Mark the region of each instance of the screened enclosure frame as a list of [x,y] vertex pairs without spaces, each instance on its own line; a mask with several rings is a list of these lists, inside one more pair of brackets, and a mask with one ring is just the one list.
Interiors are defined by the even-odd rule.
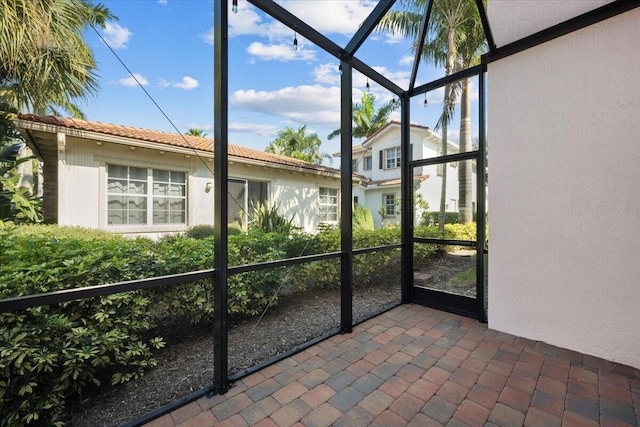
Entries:
[[[123,292],[177,285],[200,280],[214,281],[214,377],[211,386],[196,391],[131,422],[127,426],[141,425],[203,396],[226,392],[234,380],[310,346],[335,333],[350,333],[353,327],[352,298],[352,271],[354,255],[386,250],[401,249],[401,303],[414,302],[413,275],[413,243],[453,244],[476,247],[477,253],[476,303],[459,312],[485,321],[484,301],[485,209],[485,173],[478,173],[477,184],[477,238],[475,242],[417,238],[413,236],[412,168],[430,163],[473,159],[477,161],[477,171],[485,171],[485,102],[484,77],[488,64],[638,7],[638,0],[618,0],[536,33],[500,47],[495,46],[483,0],[475,0],[489,49],[478,65],[419,86],[415,86],[418,65],[421,59],[420,50],[415,53],[409,87],[406,91],[354,56],[382,18],[394,6],[395,0],[381,0],[345,47],[339,46],[272,0],[245,0],[307,39],[337,59],[341,70],[341,183],[341,246],[338,252],[232,267],[228,267],[228,213],[225,207],[228,188],[228,11],[233,0],[214,2],[214,116],[215,158],[214,162],[215,218],[215,268],[208,270],[9,298],[0,301],[0,312],[16,311],[46,305],[110,295]],[[401,165],[401,216],[402,238],[400,244],[353,250],[352,215],[352,70],[358,71],[394,94],[401,102],[401,157],[411,159],[409,142],[411,98],[467,77],[479,76],[480,88],[480,142],[478,151],[450,155],[443,158],[403,161]],[[340,259],[340,328],[233,376],[228,373],[228,341],[227,282],[230,275],[329,259]],[[420,27],[419,40],[424,40],[433,0],[428,0]],[[417,301],[426,305],[430,301]],[[439,307],[437,300],[432,305]]]

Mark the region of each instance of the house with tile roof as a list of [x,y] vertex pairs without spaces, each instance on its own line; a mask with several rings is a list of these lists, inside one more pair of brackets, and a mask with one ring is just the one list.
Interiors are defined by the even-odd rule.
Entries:
[[[401,128],[400,122],[392,121],[361,143],[352,147],[352,171],[367,178],[366,185],[361,182],[354,182],[353,192],[354,204],[365,206],[371,211],[376,228],[388,224],[394,224],[400,222],[400,215],[397,208],[401,192],[401,152],[400,148]],[[429,211],[439,211],[442,187],[443,165],[430,165],[413,168],[414,189],[429,206]],[[412,159],[428,159],[441,155],[442,137],[428,127],[410,124],[410,135]],[[446,199],[445,211],[450,212],[458,212],[458,162],[447,162]],[[448,154],[458,153],[459,149],[458,144],[448,141]],[[476,189],[475,191],[475,170],[474,169],[472,188],[473,211],[475,212]],[[420,218],[421,213],[418,209],[415,217]],[[333,156],[340,157],[339,151]]]
[[[68,118],[21,114],[16,123],[28,145],[42,163],[43,185],[43,214],[46,222],[99,229],[122,234],[155,238],[166,234],[183,232],[192,226],[203,224],[213,225],[214,212],[213,175],[214,144],[212,139]],[[277,204],[280,213],[307,232],[313,232],[320,223],[338,225],[339,216],[340,170],[291,158],[229,144],[229,178],[228,212],[230,221],[246,226],[251,205],[255,203]]]

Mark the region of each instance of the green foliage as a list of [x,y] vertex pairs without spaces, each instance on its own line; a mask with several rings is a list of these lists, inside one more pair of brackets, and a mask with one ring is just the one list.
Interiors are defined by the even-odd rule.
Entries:
[[20,164],[32,161],[33,157],[19,157],[22,142],[19,134],[16,130],[12,120],[16,115],[14,109],[6,108],[8,107],[0,101],[0,220],[8,220],[18,223],[32,223],[41,221],[41,207],[40,202],[34,195],[30,189],[22,185],[21,178],[18,168]]
[[[352,131],[353,138],[367,138],[388,124],[390,114],[400,106],[400,102],[389,101],[377,110],[375,108],[375,95],[369,91],[363,91],[360,103],[352,103],[353,126]],[[326,137],[330,140],[341,134],[341,129],[336,129]]]
[[[431,211],[423,213],[421,224],[425,225],[438,224],[439,220],[439,211]],[[457,224],[458,222],[459,212],[445,212],[445,224]],[[476,221],[476,214],[474,211],[473,216],[473,220]]]
[[294,158],[315,164],[321,164],[325,159],[332,163],[332,158],[329,154],[320,152],[321,141],[316,133],[307,134],[305,124],[296,130],[288,126],[283,130],[278,132],[277,138],[268,145],[265,150],[267,152]]
[[[212,280],[203,280],[191,283],[112,295],[0,314],[0,411],[3,415],[0,425],[60,425],[66,401],[91,387],[126,382],[140,377],[146,369],[155,365],[154,350],[165,345],[159,334],[165,324],[176,319],[183,319],[195,324],[213,321],[214,294]],[[145,239],[131,239],[98,231],[42,225],[16,226],[10,223],[0,223],[0,299],[44,292],[209,269],[214,268],[214,236],[195,238],[179,236],[153,241]],[[269,303],[278,303],[276,291],[283,285],[303,289],[311,287],[338,288],[341,262],[336,259],[232,275],[228,280],[228,310],[234,319],[259,315]],[[340,230],[327,229],[315,235],[300,233],[271,233],[255,228],[229,237],[229,265],[236,266],[315,254],[340,251]],[[353,256],[353,287],[367,286],[399,266],[400,250],[392,249]],[[360,228],[353,231],[354,248],[375,247],[398,243],[401,238],[399,226],[370,231]],[[446,224],[447,239],[475,239],[475,225]],[[415,244],[415,261],[419,265],[440,248],[436,245]],[[437,227],[416,227],[416,236],[440,237]]]
[[451,283],[460,286],[464,286],[471,285],[476,283],[476,268],[475,266],[470,269],[455,276],[451,281]]
[[352,213],[352,226],[354,230],[368,230],[370,231],[374,229],[374,223],[372,215],[369,209],[363,206],[359,205],[354,205]]
[[274,204],[270,206],[266,204],[256,203],[252,202],[250,208],[251,212],[249,224],[249,228],[254,228],[266,233],[278,233],[287,234],[296,228],[293,224],[294,217],[293,216],[288,220],[278,213],[278,206]]
[[228,234],[229,236],[241,234],[244,232],[241,225],[237,222],[233,222],[228,224]]
[[196,225],[189,228],[185,235],[190,238],[197,239],[203,239],[209,237],[214,236],[214,227],[210,225],[202,224],[200,225]]

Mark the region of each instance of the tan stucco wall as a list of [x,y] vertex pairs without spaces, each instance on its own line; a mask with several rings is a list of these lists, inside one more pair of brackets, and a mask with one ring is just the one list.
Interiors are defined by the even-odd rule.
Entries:
[[[490,189],[489,326],[494,329],[545,342],[640,368],[639,276],[640,228],[640,173],[638,167],[640,159],[640,87],[637,83],[636,70],[640,69],[640,9],[626,13],[491,64],[488,69],[488,124]],[[558,8],[540,6],[540,2],[489,1],[492,23],[511,22],[535,9],[536,21],[557,20]],[[584,2],[556,2],[571,15],[584,12]],[[524,35],[514,28],[499,36],[504,40]]]

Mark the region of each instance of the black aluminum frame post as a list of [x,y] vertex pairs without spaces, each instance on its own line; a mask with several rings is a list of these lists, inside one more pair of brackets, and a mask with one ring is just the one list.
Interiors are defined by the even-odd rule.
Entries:
[[214,390],[223,395],[228,389],[228,315],[227,311],[228,249],[228,215],[226,198],[228,191],[228,39],[228,1],[214,1],[214,8],[214,158],[214,204],[215,263],[214,298]]
[[348,333],[352,331],[353,320],[352,299],[352,267],[353,263],[352,230],[352,113],[351,95],[352,91],[352,69],[349,63],[341,61],[340,69],[341,73],[341,177],[341,268],[341,333]]
[[485,264],[486,218],[486,170],[485,166],[486,156],[486,96],[485,92],[486,88],[485,81],[486,73],[484,72],[478,75],[479,85],[479,150],[476,168],[477,219],[476,254],[476,290],[478,317],[480,322],[486,323],[485,298],[486,289],[485,280]]
[[413,211],[413,174],[411,164],[412,157],[410,139],[410,97],[406,91],[400,99],[401,103],[401,212],[401,239],[402,245],[401,254],[401,274],[402,302],[407,303],[411,302],[413,295]]

